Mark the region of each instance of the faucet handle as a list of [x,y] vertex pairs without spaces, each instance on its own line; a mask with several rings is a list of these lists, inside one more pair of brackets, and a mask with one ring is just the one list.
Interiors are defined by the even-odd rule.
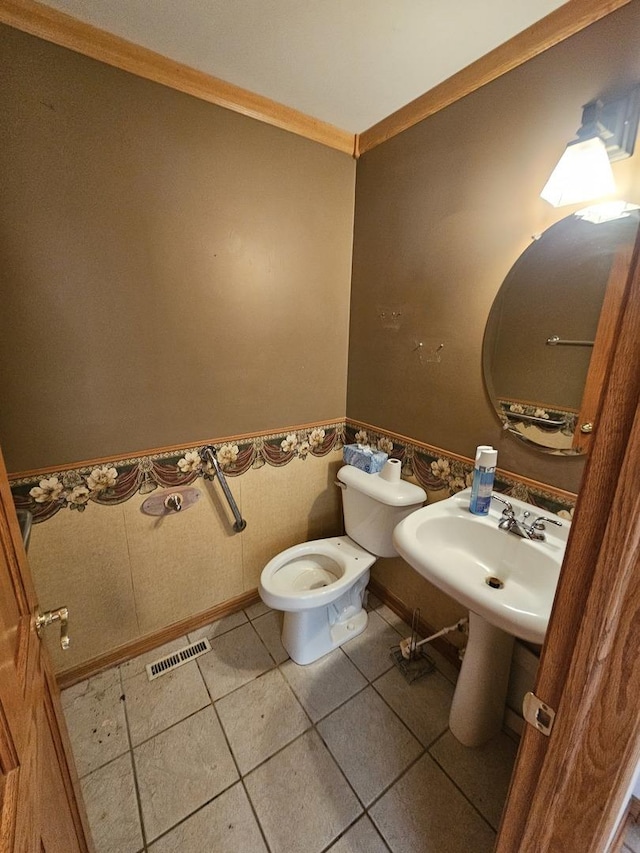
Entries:
[[502,513],[505,518],[514,518],[515,514],[511,503],[505,499],[493,493],[492,492],[491,498],[505,505]]
[[557,526],[563,526],[561,522],[557,520],[542,516],[540,516],[535,520],[531,526],[535,530],[545,530],[545,522],[553,524]]

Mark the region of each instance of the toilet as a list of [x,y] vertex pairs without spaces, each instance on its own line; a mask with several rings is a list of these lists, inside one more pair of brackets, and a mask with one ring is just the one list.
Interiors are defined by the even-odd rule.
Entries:
[[424,489],[400,479],[400,460],[388,460],[380,473],[370,474],[346,464],[338,471],[336,484],[342,489],[343,510],[346,535],[327,538],[299,544],[280,553],[267,564],[261,573],[259,591],[262,600],[272,609],[284,611],[282,642],[289,655],[296,663],[304,665],[313,662],[364,631],[368,618],[362,602],[370,576],[370,568],[378,557],[391,557],[397,555],[392,539],[393,530],[400,521],[423,504],[426,499]]

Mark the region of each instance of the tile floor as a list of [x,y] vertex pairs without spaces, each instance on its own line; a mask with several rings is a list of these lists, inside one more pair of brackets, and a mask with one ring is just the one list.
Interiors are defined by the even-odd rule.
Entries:
[[[222,853],[461,853],[491,851],[516,751],[516,744],[504,733],[481,749],[464,749],[449,733],[447,723],[456,670],[436,654],[438,670],[410,686],[392,665],[388,652],[409,630],[393,612],[371,597],[369,625],[364,633],[316,663],[303,668],[290,661],[280,642],[279,615],[260,603],[64,691],[63,702],[97,853],[197,853],[206,849]],[[212,651],[149,683],[143,665],[205,635],[210,638]]]
[[623,853],[640,853],[640,822],[632,822],[628,828],[625,837],[623,847]]

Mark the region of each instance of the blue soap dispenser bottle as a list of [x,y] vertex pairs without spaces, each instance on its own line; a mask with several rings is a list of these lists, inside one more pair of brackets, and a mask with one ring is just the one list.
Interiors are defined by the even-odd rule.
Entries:
[[470,504],[469,509],[472,514],[484,516],[488,514],[490,505],[497,461],[497,451],[491,446],[477,446]]

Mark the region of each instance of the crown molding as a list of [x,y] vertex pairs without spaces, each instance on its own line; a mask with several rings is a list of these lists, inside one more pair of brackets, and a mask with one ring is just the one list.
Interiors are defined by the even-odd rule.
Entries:
[[363,154],[519,66],[627,4],[632,0],[570,0],[553,12],[389,116],[358,135],[356,150],[358,157]]
[[269,99],[206,74],[107,32],[33,0],[0,0],[0,22],[22,31],[112,66],[224,108],[295,134],[347,154],[354,157],[355,135]]
[[33,0],[0,0],[0,22],[17,29],[141,77],[327,146],[358,159],[361,155],[404,131],[624,6],[633,0],[571,0],[525,30],[362,133],[353,134],[291,108],[184,65]]

